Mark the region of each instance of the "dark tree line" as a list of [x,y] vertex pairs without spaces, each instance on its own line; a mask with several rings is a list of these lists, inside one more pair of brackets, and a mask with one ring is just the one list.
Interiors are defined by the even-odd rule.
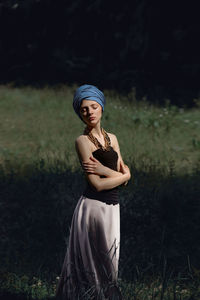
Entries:
[[192,104],[192,99],[198,97],[199,89],[200,61],[200,48],[199,44],[200,29],[198,9],[194,2],[166,1],[129,0],[125,1],[87,0],[56,0],[5,0],[0,2],[0,82],[14,81],[21,84],[31,83],[56,83],[61,82],[76,83],[90,82],[104,88],[114,88],[127,92],[133,87],[137,88],[138,97],[146,95],[150,98],[157,100],[161,100],[168,97],[178,104]]

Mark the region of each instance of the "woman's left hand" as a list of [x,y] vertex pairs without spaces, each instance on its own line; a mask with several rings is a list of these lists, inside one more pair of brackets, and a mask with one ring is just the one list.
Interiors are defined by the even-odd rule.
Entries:
[[95,174],[100,176],[105,175],[106,171],[106,167],[102,164],[96,159],[94,157],[90,157],[90,161],[84,162],[83,160],[82,165],[83,170],[87,173],[90,173]]

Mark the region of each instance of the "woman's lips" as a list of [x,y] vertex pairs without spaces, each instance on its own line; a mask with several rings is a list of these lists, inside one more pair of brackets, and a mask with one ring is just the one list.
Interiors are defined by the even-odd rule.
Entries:
[[89,120],[91,121],[95,119],[95,117],[90,117]]

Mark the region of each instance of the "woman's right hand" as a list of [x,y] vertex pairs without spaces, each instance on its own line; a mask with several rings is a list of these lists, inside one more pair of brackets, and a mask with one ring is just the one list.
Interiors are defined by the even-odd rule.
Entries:
[[84,161],[82,162],[82,166],[83,170],[87,173],[94,174],[101,176],[103,175],[104,176],[106,172],[106,170],[107,168],[96,159],[95,158],[91,156],[89,161]]
[[126,175],[128,181],[129,179],[130,181],[131,175],[131,174],[128,166],[124,164],[121,162],[120,163],[120,172],[125,175]]

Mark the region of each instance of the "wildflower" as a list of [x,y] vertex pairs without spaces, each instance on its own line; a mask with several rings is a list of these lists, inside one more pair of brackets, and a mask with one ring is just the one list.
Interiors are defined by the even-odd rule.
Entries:
[[187,289],[183,289],[182,291],[181,289],[181,294],[187,294],[188,292],[188,290]]
[[43,285],[42,284],[41,280],[39,280],[37,284],[39,286]]
[[158,116],[162,118],[163,116],[163,114],[161,114]]
[[183,121],[186,123],[188,123],[191,122],[187,119]]

